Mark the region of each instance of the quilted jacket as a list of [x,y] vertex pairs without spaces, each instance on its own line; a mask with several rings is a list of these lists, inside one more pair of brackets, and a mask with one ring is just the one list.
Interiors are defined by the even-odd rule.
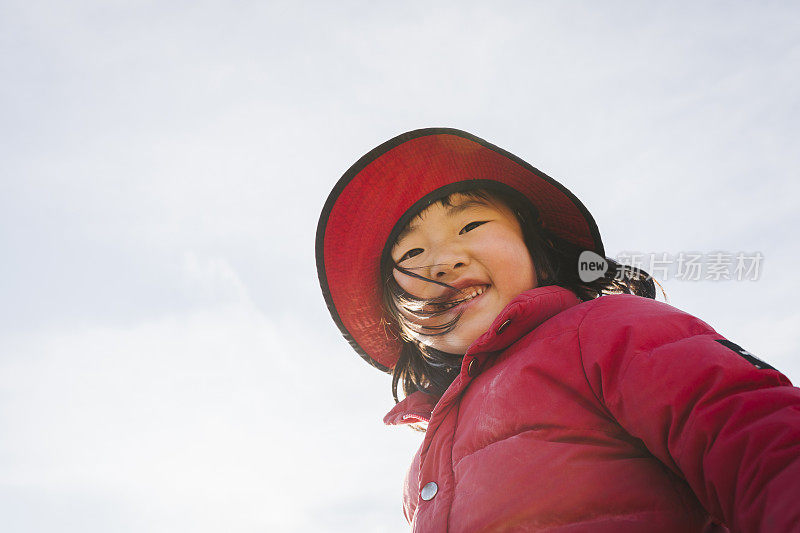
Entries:
[[424,441],[414,458],[406,480],[403,505],[414,532],[548,531],[561,532],[696,532],[703,531],[800,532],[800,392],[786,377],[724,338],[699,319],[663,303],[631,295],[608,295],[583,303],[569,290],[549,285],[528,291],[515,298],[467,352],[459,375],[440,399],[417,392],[396,405],[385,418],[386,424],[429,422]]

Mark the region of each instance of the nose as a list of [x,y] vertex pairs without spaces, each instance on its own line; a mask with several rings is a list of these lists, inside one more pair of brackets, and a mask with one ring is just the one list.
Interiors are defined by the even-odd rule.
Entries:
[[442,263],[436,264],[433,268],[432,276],[436,279],[440,280],[446,277],[450,272],[454,273],[459,269],[465,266],[464,262],[459,261],[454,264],[448,264]]
[[468,258],[463,250],[452,247],[446,247],[436,255],[434,264],[431,271],[431,277],[439,281],[443,281],[452,275],[456,275],[468,265]]

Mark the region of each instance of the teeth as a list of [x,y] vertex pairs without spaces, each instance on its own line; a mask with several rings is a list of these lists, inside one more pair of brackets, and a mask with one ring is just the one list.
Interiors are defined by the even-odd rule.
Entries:
[[467,299],[471,299],[476,297],[479,296],[485,292],[485,288],[483,287],[477,287],[472,289],[470,294],[465,298]]

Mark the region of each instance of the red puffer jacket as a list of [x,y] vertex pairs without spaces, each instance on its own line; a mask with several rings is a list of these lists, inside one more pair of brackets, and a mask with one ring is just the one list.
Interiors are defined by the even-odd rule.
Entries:
[[611,295],[582,303],[571,291],[553,286],[534,289],[518,296],[468,350],[458,377],[438,402],[422,393],[412,394],[385,416],[388,424],[429,421],[427,433],[408,474],[405,495],[406,514],[416,532],[544,531],[573,532],[678,532],[727,531],[768,532],[800,531],[800,389],[793,388],[787,378],[723,338],[703,321],[665,304],[632,295]]

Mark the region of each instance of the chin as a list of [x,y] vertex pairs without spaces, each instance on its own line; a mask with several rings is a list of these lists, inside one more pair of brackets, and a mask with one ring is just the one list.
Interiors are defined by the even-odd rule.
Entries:
[[472,344],[482,335],[486,332],[491,324],[489,321],[485,326],[475,324],[465,325],[459,324],[456,329],[446,335],[445,338],[428,338],[430,342],[424,343],[432,348],[448,353],[463,355]]

